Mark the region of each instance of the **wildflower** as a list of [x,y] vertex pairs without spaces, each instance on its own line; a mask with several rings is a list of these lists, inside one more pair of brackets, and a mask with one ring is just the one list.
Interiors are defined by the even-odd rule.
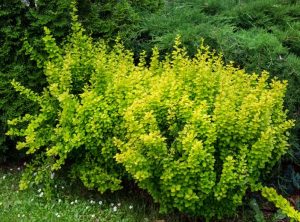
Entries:
[[18,167],[17,170],[20,171],[20,167]]
[[118,211],[117,210],[117,206],[114,206],[113,209],[114,212]]
[[131,205],[130,204],[129,209],[133,209],[133,206]]
[[57,185],[55,185],[55,188],[57,188]]
[[62,200],[60,199],[59,198],[58,203],[61,203]]
[[39,191],[38,192],[40,193],[41,192],[41,188],[37,190]]
[[71,204],[72,205],[75,203],[72,201]]
[[99,201],[99,205],[102,205],[104,203],[101,201]]
[[55,174],[55,173],[51,173],[50,177],[53,181]]
[[91,204],[95,204],[95,201],[93,200],[90,201]]
[[93,218],[96,216],[93,214],[90,216]]
[[111,203],[112,208],[114,205],[114,203]]
[[44,193],[42,191],[39,195],[39,197],[43,197]]
[[37,174],[36,171],[33,175],[34,176],[38,175]]
[[11,171],[14,169],[10,168],[10,172]]
[[64,189],[64,186],[60,187],[63,189]]
[[6,175],[5,175],[1,178],[4,179],[6,178]]
[[19,214],[17,215],[18,219],[21,215]]
[[86,211],[89,207],[90,206],[86,206]]
[[121,205],[121,203],[116,204],[118,205],[119,208]]
[[78,202],[77,198],[74,202],[74,203],[78,203]]

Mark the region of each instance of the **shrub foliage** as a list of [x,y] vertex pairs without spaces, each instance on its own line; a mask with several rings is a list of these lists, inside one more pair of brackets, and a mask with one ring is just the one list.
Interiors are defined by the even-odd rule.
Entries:
[[[71,18],[70,19],[71,4],[72,0],[41,0],[37,1],[29,0],[0,0],[0,94],[1,98],[0,107],[0,162],[5,161],[10,154],[10,160],[16,160],[18,159],[14,152],[16,138],[12,138],[4,135],[7,130],[7,120],[29,112],[33,114],[37,107],[25,98],[18,95],[11,86],[10,81],[14,79],[36,92],[40,92],[47,83],[43,74],[43,60],[47,57],[47,53],[43,48],[43,27],[46,26],[51,30],[59,45],[69,34]],[[87,30],[92,36],[97,38],[114,39],[119,31],[126,33],[128,29],[140,20],[142,13],[158,10],[162,4],[161,0],[150,1],[146,0],[139,1],[133,0],[126,0],[118,1],[108,0],[100,1],[78,0],[78,13],[80,21],[84,24]]]
[[263,70],[268,70],[271,77],[277,77],[282,80],[286,79],[289,83],[287,89],[285,103],[289,118],[297,120],[291,133],[290,142],[292,148],[286,156],[278,168],[283,172],[274,171],[275,178],[270,181],[289,194],[296,193],[300,186],[299,174],[298,170],[300,155],[299,143],[300,127],[299,109],[300,105],[300,92],[298,87],[300,79],[300,63],[299,52],[300,40],[299,31],[300,1],[288,0],[225,0],[221,1],[215,0],[175,0],[167,1],[163,9],[158,12],[146,16],[133,27],[132,31],[124,34],[125,43],[138,53],[142,50],[150,51],[154,44],[158,46],[162,55],[172,50],[172,41],[179,32],[181,36],[182,44],[186,47],[189,54],[194,55],[199,44],[199,38],[203,37],[210,47],[222,53],[225,62],[234,61],[237,67],[245,68],[248,73],[254,72],[259,73]]
[[[48,85],[41,94],[22,86],[18,81],[12,81],[15,89],[40,106],[38,114],[26,114],[9,122],[11,129],[7,134],[24,138],[18,142],[17,148],[26,150],[34,159],[28,166],[20,185],[23,189],[38,183],[43,183],[49,187],[55,177],[53,172],[68,172],[70,176],[80,179],[86,187],[102,192],[120,189],[122,180],[128,178],[133,180],[142,188],[148,191],[164,212],[177,209],[182,212],[203,217],[207,219],[232,215],[241,204],[247,190],[261,190],[260,177],[271,169],[288,148],[287,132],[293,125],[292,121],[287,120],[283,106],[286,83],[278,80],[269,80],[268,73],[248,75],[244,71],[222,62],[222,57],[210,52],[202,43],[195,57],[190,60],[185,49],[181,47],[179,39],[176,40],[173,52],[164,60],[160,62],[158,49],[154,49],[150,64],[146,66],[145,55],[141,56],[138,65],[135,65],[132,52],[128,51],[117,41],[115,47],[109,48],[105,42],[93,42],[77,22],[76,9],[73,16],[72,34],[63,48],[58,46],[47,28],[44,40],[45,48],[49,55],[43,66]],[[300,215],[280,199],[279,207],[285,206],[294,218]],[[262,192],[274,202],[274,190],[265,188]]]

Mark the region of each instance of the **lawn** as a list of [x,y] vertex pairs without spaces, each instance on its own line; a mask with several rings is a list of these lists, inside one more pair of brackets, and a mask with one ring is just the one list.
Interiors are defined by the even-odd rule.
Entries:
[[138,221],[154,221],[160,218],[156,207],[152,204],[149,205],[142,197],[136,198],[134,193],[128,193],[125,195],[120,193],[109,195],[109,198],[89,191],[79,186],[72,186],[66,182],[62,182],[56,185],[56,190],[55,197],[47,201],[41,189],[30,189],[23,191],[18,191],[18,184],[21,174],[22,168],[5,168],[0,169],[0,186],[1,190],[0,197],[0,222],[24,221],[37,222],[46,221],[119,221],[125,222]]

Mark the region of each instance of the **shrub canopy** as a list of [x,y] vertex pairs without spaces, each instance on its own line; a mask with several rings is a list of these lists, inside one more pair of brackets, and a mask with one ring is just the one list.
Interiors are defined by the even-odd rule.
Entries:
[[[0,106],[0,162],[6,161],[9,156],[11,161],[19,160],[18,153],[14,152],[16,138],[8,137],[4,135],[7,130],[7,120],[28,113],[34,114],[38,107],[26,99],[15,92],[10,83],[14,79],[21,83],[25,86],[37,92],[41,92],[43,87],[47,85],[45,76],[43,74],[43,63],[47,56],[42,39],[43,35],[43,27],[47,26],[51,31],[59,46],[71,31],[71,18],[70,13],[72,9],[71,5],[74,0],[40,0],[36,1],[32,0],[0,0],[0,95],[1,99]],[[120,1],[110,0],[97,1],[83,0],[78,0],[78,11],[79,19],[85,26],[87,30],[93,37],[98,38],[113,39],[120,31],[125,33],[135,24],[141,19],[144,13],[157,11],[162,5],[162,0],[124,0]]]

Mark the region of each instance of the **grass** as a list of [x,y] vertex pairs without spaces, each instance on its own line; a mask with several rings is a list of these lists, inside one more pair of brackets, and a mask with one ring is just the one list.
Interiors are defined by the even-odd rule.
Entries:
[[44,194],[41,189],[30,189],[23,191],[18,191],[18,184],[21,174],[22,168],[0,169],[0,221],[5,222],[20,221],[24,222],[28,221],[32,222],[36,221],[40,222],[45,221],[91,221],[95,222],[106,221],[126,222],[141,221],[154,221],[159,220],[160,216],[157,207],[153,204],[149,204],[142,198],[130,193],[125,194],[119,193],[107,196],[102,196],[93,192],[88,191],[83,188],[74,187],[67,184],[61,183],[57,185],[57,191],[54,198],[48,201],[44,198]]

